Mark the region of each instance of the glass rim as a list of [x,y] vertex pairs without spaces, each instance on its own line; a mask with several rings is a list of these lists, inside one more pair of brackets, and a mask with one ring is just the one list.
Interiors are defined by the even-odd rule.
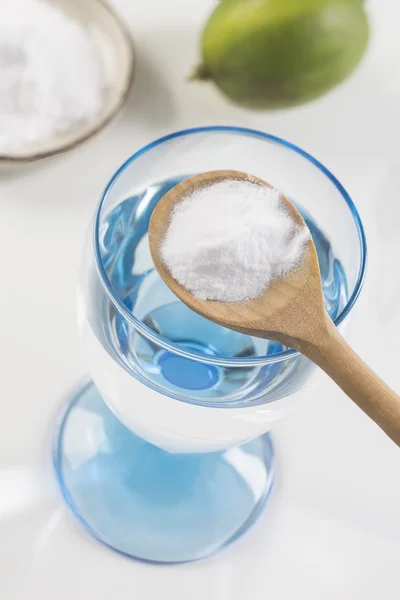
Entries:
[[351,311],[361,291],[365,277],[367,258],[367,244],[363,225],[355,204],[348,193],[339,181],[326,167],[310,154],[294,144],[280,137],[253,129],[236,126],[218,126],[218,125],[183,129],[159,138],[144,146],[128,158],[117,170],[111,178],[105,188],[96,210],[93,231],[93,242],[96,267],[102,284],[108,296],[118,311],[133,327],[147,338],[167,350],[186,358],[213,365],[228,367],[245,367],[272,364],[287,360],[301,354],[296,350],[288,349],[272,355],[236,358],[209,356],[193,351],[187,350],[155,332],[131,313],[121,300],[116,297],[104,267],[101,255],[99,238],[101,213],[105,202],[112,188],[123,172],[133,163],[144,154],[161,145],[174,139],[195,134],[212,132],[245,135],[280,145],[287,149],[295,152],[308,161],[323,173],[333,184],[342,196],[349,208],[357,230],[360,246],[360,262],[358,274],[354,289],[344,308],[334,321],[338,327]]

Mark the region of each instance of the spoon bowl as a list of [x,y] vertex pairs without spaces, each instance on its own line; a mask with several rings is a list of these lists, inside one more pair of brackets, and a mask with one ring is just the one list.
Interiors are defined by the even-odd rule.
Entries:
[[[294,270],[284,277],[273,281],[260,297],[246,302],[238,303],[203,300],[197,298],[174,278],[163,261],[160,251],[163,239],[166,234],[172,213],[176,205],[193,192],[207,186],[227,180],[235,180],[256,182],[263,186],[272,187],[267,182],[239,171],[225,170],[207,172],[192,177],[175,186],[157,205],[152,215],[149,230],[149,243],[154,264],[163,280],[179,299],[200,315],[218,324],[248,335],[276,340],[287,346],[296,347],[295,338],[307,339],[309,333],[307,325],[308,321],[316,312],[323,316],[325,311],[318,259],[316,249],[311,237],[306,244],[301,262]],[[290,217],[301,227],[306,227],[305,221],[297,209],[286,197],[281,194],[282,201]],[[295,311],[292,319],[287,319],[286,310],[290,307]],[[298,311],[302,306],[309,314],[302,314]]]

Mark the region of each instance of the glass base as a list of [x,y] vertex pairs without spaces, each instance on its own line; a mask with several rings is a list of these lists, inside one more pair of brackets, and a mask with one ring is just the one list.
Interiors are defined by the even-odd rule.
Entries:
[[173,563],[195,560],[209,555],[236,539],[247,529],[259,514],[270,492],[273,478],[273,451],[269,434],[223,452],[204,454],[170,454],[136,436],[120,422],[108,408],[100,396],[94,384],[90,382],[80,387],[70,399],[57,431],[54,446],[54,462],[57,475],[64,497],[75,514],[93,536],[115,550],[132,557],[152,562]]

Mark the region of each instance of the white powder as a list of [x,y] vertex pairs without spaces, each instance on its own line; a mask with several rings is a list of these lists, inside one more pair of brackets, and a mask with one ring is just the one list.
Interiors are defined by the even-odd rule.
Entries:
[[242,302],[259,297],[273,280],[290,272],[301,260],[305,245],[310,236],[308,228],[296,226],[286,208],[278,191],[252,182],[250,177],[248,181],[233,180],[220,182],[203,188],[184,198],[175,208],[161,247],[161,257],[175,279],[200,300],[217,300],[227,302]]
[[61,10],[42,0],[0,0],[0,153],[23,147],[27,143],[36,142],[68,129],[79,123],[92,121],[101,108],[104,88],[104,77],[102,66],[90,36],[82,26],[70,18]]

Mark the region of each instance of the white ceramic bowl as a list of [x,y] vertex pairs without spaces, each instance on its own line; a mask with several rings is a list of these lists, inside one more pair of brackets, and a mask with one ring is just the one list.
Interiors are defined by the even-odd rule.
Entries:
[[45,0],[58,7],[86,28],[93,39],[103,61],[107,77],[107,84],[104,93],[103,106],[97,117],[93,122],[80,124],[66,131],[39,142],[24,145],[21,149],[16,149],[6,154],[0,154],[0,166],[10,167],[17,164],[27,163],[50,157],[70,150],[89,139],[105,127],[108,122],[117,114],[127,99],[133,79],[135,61],[133,43],[127,28],[121,20],[103,0]]

